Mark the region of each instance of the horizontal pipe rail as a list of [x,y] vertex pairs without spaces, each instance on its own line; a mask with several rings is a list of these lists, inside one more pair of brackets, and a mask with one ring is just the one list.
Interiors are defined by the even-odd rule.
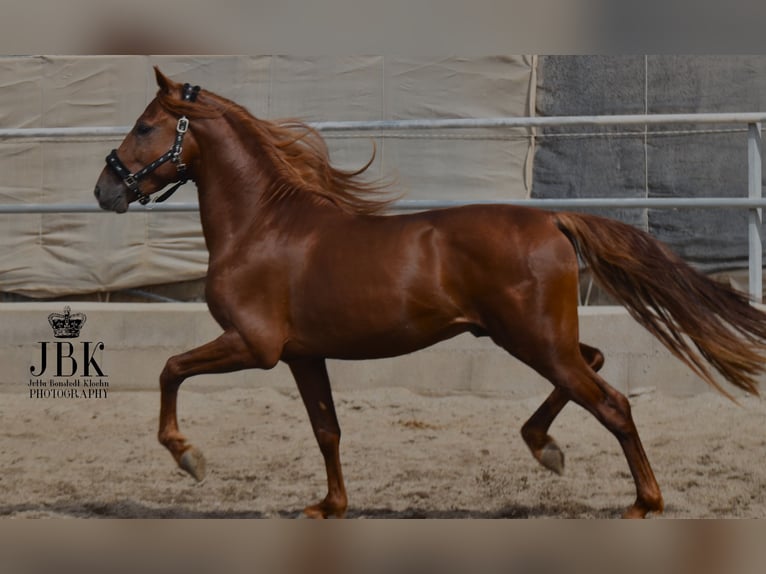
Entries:
[[45,139],[49,138],[54,139],[95,137],[110,138],[122,137],[130,131],[131,126],[106,126],[102,127],[94,126],[92,127],[70,127],[48,128],[6,128],[0,129],[0,140],[17,139]]
[[417,130],[424,129],[512,128],[548,127],[594,125],[648,125],[671,124],[745,124],[766,121],[766,113],[751,113],[670,114],[646,114],[624,115],[590,116],[509,117],[479,119],[453,118],[431,119],[319,122],[311,124],[318,131],[383,131],[401,129]]
[[[511,117],[483,118],[457,118],[351,121],[329,121],[308,123],[314,128],[323,132],[354,131],[380,131],[403,130],[491,128],[520,128],[598,125],[602,126],[615,125],[703,124],[745,124],[766,122],[766,113],[760,112],[745,113],[660,114],[649,114],[589,116]],[[0,140],[13,139],[68,138],[89,137],[122,137],[130,131],[131,126],[104,126],[98,127],[20,128],[0,128]]]
[[[673,209],[679,208],[724,209],[747,209],[766,208],[766,198],[575,198],[571,199],[517,199],[465,200],[400,200],[391,205],[393,211],[413,211],[454,207],[466,205],[508,205],[527,206],[548,209],[607,208],[630,208]],[[110,213],[102,209],[95,203],[49,204],[0,204],[0,214],[71,213]],[[127,213],[166,212],[193,212],[199,210],[199,204],[195,202],[172,202],[143,206],[133,203]]]

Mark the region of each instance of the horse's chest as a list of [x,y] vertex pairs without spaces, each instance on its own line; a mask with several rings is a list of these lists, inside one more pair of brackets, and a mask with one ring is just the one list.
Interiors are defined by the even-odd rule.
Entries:
[[251,319],[255,317],[272,318],[284,313],[287,300],[287,293],[285,282],[279,278],[282,274],[275,269],[249,267],[235,265],[222,269],[210,269],[206,285],[206,300],[211,313],[218,323],[225,327],[240,323],[243,318]]

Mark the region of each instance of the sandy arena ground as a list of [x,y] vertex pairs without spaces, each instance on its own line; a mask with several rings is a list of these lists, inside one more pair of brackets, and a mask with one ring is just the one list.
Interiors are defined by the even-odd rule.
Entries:
[[[179,469],[155,438],[159,393],[113,391],[103,400],[30,399],[23,389],[0,394],[0,517],[224,518],[297,517],[305,504],[317,502],[325,493],[324,466],[297,391],[268,388],[236,389],[213,392],[188,382],[181,389],[179,407],[181,431],[207,456],[209,476],[199,484]],[[341,450],[350,505],[349,518],[499,518],[616,517],[633,501],[634,489],[627,465],[615,439],[579,407],[568,405],[551,430],[566,454],[566,472],[559,477],[539,466],[526,449],[518,429],[542,400],[464,395],[424,396],[399,388],[335,392],[336,403],[343,432]],[[665,498],[665,517],[766,517],[766,400],[742,398],[739,406],[712,392],[689,398],[670,398],[653,392],[632,398],[634,417]]]

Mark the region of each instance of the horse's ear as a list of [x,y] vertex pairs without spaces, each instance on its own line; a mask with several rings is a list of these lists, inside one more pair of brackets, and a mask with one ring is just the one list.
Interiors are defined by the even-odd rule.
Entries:
[[160,70],[158,66],[154,66],[155,75],[157,84],[161,91],[168,94],[171,90],[173,83],[170,79],[165,76]]

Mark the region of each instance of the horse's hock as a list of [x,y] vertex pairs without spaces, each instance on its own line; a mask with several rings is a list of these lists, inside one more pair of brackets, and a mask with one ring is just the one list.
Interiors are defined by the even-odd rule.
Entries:
[[[427,394],[471,393],[480,394],[500,394],[521,398],[539,395],[550,391],[550,384],[525,365],[513,358],[486,338],[464,334],[423,350],[397,358],[362,361],[328,361],[334,389],[359,389],[377,387],[403,387]],[[221,332],[203,303],[83,303],[71,303],[73,312],[84,312],[88,318],[78,341],[103,342],[105,347],[98,358],[98,363],[109,377],[112,392],[158,389],[158,377],[168,357],[213,339]],[[632,319],[622,306],[580,307],[581,340],[602,350],[606,359],[602,372],[614,387],[628,395],[656,392],[677,396],[713,391]],[[0,379],[0,391],[19,393],[30,377],[30,366],[38,363],[41,341],[50,339],[47,316],[63,307],[58,303],[0,303],[0,320],[6,327],[2,332],[1,359],[6,367]],[[200,375],[184,383],[199,390],[238,387],[268,386],[294,391],[295,384],[286,366],[280,364],[271,371],[251,370],[219,375]]]

